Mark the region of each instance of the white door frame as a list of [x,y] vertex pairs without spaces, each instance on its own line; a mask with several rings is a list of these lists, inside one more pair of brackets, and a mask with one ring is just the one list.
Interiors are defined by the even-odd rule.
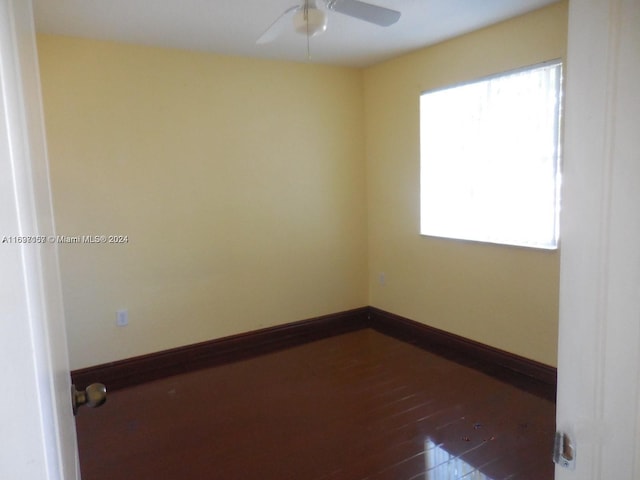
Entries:
[[630,480],[640,478],[639,427],[638,423],[640,372],[640,0],[574,0],[570,2],[566,108],[562,234],[557,422],[559,430],[569,433],[575,444],[575,471],[556,467],[556,479],[603,479]]
[[75,427],[70,404],[70,378],[56,246],[49,238],[54,232],[35,40],[31,0],[0,0],[0,357],[0,370],[3,387],[0,397],[0,478],[32,480],[79,480]]

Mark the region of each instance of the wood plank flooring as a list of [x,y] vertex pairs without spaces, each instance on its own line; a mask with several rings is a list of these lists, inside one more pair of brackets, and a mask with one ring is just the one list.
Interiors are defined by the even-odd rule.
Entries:
[[246,360],[175,376],[111,393],[106,404],[99,409],[79,411],[77,426],[83,480],[175,479],[276,480],[442,480],[553,479],[551,455],[555,425],[555,403],[488,375],[369,329],[365,329]]

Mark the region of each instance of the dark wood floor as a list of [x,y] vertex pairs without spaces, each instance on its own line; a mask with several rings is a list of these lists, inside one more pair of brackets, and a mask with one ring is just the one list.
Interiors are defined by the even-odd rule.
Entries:
[[551,455],[555,425],[555,406],[552,401],[512,386],[493,377],[369,329],[365,329],[235,363],[184,374],[111,393],[106,404],[98,410],[81,410],[76,420],[83,480],[173,479],[314,480],[442,480],[553,479]]

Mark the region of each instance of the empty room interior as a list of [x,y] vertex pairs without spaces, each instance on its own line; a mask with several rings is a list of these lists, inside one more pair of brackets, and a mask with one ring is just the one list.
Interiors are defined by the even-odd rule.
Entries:
[[[566,57],[568,2],[561,1],[371,65],[349,66],[300,61],[257,58],[40,32],[37,39],[51,184],[71,369],[78,388],[104,380],[109,398],[102,408],[77,413],[80,459],[85,478],[175,478],[444,479],[553,478],[554,374],[557,365],[560,251],[421,235],[420,228],[420,94]],[[75,238],[114,237],[114,243],[77,243]],[[112,430],[107,439],[92,436],[98,427]],[[136,447],[121,447],[129,437]]]

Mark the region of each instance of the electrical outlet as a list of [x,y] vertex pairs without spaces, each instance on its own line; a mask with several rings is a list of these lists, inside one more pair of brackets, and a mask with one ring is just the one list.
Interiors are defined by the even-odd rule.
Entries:
[[386,283],[386,276],[384,272],[380,272],[378,276],[378,281],[380,286],[384,286]]
[[128,314],[128,310],[124,309],[116,311],[116,322],[117,326],[122,327],[127,326],[129,322]]

